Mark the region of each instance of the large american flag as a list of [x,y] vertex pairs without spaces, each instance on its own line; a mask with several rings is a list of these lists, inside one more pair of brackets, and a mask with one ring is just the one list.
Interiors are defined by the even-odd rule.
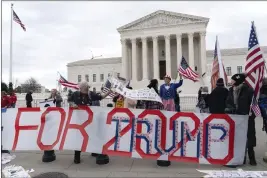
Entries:
[[[212,69],[211,81],[211,85],[212,89],[216,88],[216,83],[217,81],[220,77],[220,67],[219,62],[218,49],[219,51],[218,46],[218,40],[216,37],[215,48],[214,53],[214,57]],[[224,65],[222,63],[222,66],[224,74],[224,78],[226,85],[228,81],[227,80],[227,75],[225,71]]]
[[246,83],[252,88],[254,89],[254,93],[253,98],[251,105],[251,108],[256,116],[260,116],[261,114],[259,107],[257,102],[260,94],[260,88],[262,87],[262,83],[264,75],[264,69],[265,65],[262,52],[260,48],[259,43],[257,37],[256,30],[254,24],[254,22],[252,22],[248,45],[248,52],[246,60],[245,69],[245,71],[247,75],[246,79]]
[[[109,80],[107,80],[104,86],[102,91],[104,94],[110,91],[111,90],[111,86],[112,86]],[[112,92],[108,95],[113,98],[114,97],[116,96],[116,93],[114,92]]]
[[199,80],[199,76],[198,73],[197,73],[191,69],[183,56],[182,57],[182,58],[180,66],[178,70],[178,71],[182,76],[195,82]]
[[78,84],[72,83],[67,81],[64,77],[60,75],[60,78],[58,82],[62,85],[66,87],[71,88],[78,90],[79,88]]
[[13,9],[13,20],[19,24],[22,28],[25,32],[26,30],[25,25],[23,24],[18,16]]

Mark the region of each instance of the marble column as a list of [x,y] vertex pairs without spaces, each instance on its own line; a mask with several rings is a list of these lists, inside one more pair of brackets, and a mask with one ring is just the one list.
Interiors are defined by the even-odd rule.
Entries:
[[180,64],[182,57],[182,51],[181,40],[182,34],[176,34],[177,48],[177,67],[181,65]]
[[170,43],[170,35],[166,35],[164,36],[165,38],[165,51],[166,67],[166,74],[170,75],[171,77],[171,58]]
[[194,62],[194,53],[193,38],[193,33],[188,33],[188,53],[189,51],[188,55],[189,61],[189,65],[193,70],[195,69]]
[[143,73],[143,80],[147,80],[148,78],[148,57],[147,42],[147,37],[143,37],[142,40],[142,57]]
[[201,74],[204,74],[205,73],[207,69],[206,66],[206,42],[205,38],[206,36],[206,32],[200,32],[200,41],[201,51],[200,49],[201,55]]
[[159,79],[159,59],[158,44],[158,36],[151,37],[153,38],[153,75],[154,73],[153,78],[155,79]]
[[133,81],[137,81],[137,50],[136,39],[134,38],[135,39],[131,39],[132,47],[132,79]]
[[127,52],[126,39],[121,39],[122,51],[122,72],[121,76],[125,78],[128,78],[128,65]]

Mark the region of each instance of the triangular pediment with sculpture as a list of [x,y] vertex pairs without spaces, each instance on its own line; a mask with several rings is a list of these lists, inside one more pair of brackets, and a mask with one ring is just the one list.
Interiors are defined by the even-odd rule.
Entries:
[[144,17],[132,22],[119,28],[118,29],[119,32],[123,31],[140,29],[153,28],[157,27],[172,26],[185,24],[200,23],[208,23],[209,19],[204,17],[195,16],[184,14],[166,11],[158,10],[160,11],[157,11]]

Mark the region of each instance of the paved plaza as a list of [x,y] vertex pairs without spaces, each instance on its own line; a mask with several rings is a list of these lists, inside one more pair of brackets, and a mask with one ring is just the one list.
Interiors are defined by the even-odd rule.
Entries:
[[[72,177],[202,177],[204,174],[198,172],[196,169],[213,170],[234,170],[232,169],[221,166],[200,165],[188,163],[184,163],[172,162],[172,166],[164,168],[156,166],[156,161],[152,160],[133,159],[129,158],[119,157],[111,157],[109,164],[100,166],[95,164],[95,158],[91,157],[89,153],[83,153],[82,158],[82,163],[78,165],[73,163],[73,151],[66,151],[56,152],[57,160],[51,163],[42,163],[42,152],[36,151],[17,151],[12,153],[17,157],[9,163],[24,167],[25,169],[29,169],[33,168],[35,171],[29,175],[34,176],[46,172],[62,172]],[[239,169],[248,170],[263,171],[267,171],[267,164],[262,161],[262,157],[266,148],[266,142],[267,138],[266,134],[262,130],[262,119],[258,117],[256,122],[257,132],[257,146],[255,150],[258,165],[256,167],[247,165],[237,168]]]

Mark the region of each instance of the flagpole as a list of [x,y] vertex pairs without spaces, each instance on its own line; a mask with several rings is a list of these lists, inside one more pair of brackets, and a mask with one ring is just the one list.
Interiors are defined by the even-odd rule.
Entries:
[[10,63],[9,78],[9,82],[12,83],[12,66],[13,68],[12,63],[12,56],[13,58],[12,53],[12,46],[13,38],[12,40],[13,26],[13,3],[11,3],[11,26],[10,31],[11,29],[10,34]]

